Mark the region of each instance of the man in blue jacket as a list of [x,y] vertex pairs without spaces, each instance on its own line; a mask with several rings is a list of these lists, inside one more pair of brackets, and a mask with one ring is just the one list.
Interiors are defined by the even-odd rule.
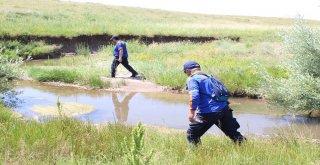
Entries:
[[209,76],[201,72],[201,67],[197,62],[189,61],[184,64],[183,71],[188,75],[187,84],[188,91],[190,95],[190,109],[188,117],[190,122],[189,127],[187,131],[187,139],[189,143],[196,144],[201,143],[200,138],[212,125],[216,125],[232,140],[237,143],[241,143],[245,139],[237,130],[240,126],[236,119],[233,116],[232,109],[228,105],[227,99],[218,101],[212,96],[213,86]]
[[126,47],[126,43],[120,39],[118,35],[113,35],[110,40],[111,40],[116,44],[113,53],[115,58],[114,59],[111,68],[111,77],[114,78],[116,74],[116,69],[120,63],[129,71],[132,73],[131,77],[135,77],[139,74],[129,65],[128,58],[128,52]]

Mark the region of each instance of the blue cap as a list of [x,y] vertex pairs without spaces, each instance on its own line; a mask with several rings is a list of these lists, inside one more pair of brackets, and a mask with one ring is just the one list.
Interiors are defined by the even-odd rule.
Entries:
[[119,38],[119,35],[111,35],[113,36],[109,39],[111,40],[116,39],[114,40],[119,40],[120,36]]
[[183,71],[184,71],[188,69],[193,69],[197,68],[200,69],[201,68],[199,64],[197,62],[193,61],[189,61],[185,63],[183,67]]

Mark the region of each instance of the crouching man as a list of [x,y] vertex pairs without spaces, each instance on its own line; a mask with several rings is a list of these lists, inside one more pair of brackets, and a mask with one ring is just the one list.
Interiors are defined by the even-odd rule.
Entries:
[[201,142],[200,138],[211,126],[215,125],[219,127],[224,133],[226,135],[236,143],[241,143],[245,139],[237,130],[240,126],[236,119],[233,116],[232,110],[228,104],[228,98],[230,95],[228,91],[224,85],[217,79],[202,72],[199,64],[193,61],[189,61],[184,64],[183,69],[184,73],[188,75],[187,81],[187,85],[188,91],[190,95],[190,109],[188,118],[190,122],[189,127],[187,131],[187,138],[188,142],[196,145]]

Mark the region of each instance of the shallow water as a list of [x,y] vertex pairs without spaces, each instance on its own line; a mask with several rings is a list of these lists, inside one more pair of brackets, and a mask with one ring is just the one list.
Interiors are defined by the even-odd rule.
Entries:
[[[144,124],[161,126],[179,129],[186,129],[188,125],[187,115],[188,111],[188,95],[165,93],[125,93],[107,92],[92,90],[86,90],[68,87],[59,87],[47,85],[40,83],[28,81],[17,82],[15,90],[21,92],[18,97],[21,101],[15,109],[18,112],[28,119],[45,120],[51,116],[45,116],[38,112],[33,111],[33,107],[38,106],[56,106],[58,96],[61,102],[71,102],[96,107],[93,111],[71,115],[75,118],[97,124],[112,122],[118,122],[134,124],[140,121]],[[288,132],[295,130],[294,132],[300,134],[313,138],[320,138],[320,119],[311,119],[304,117],[292,117],[279,110],[270,110],[265,101],[261,100],[241,99],[231,99],[231,107],[234,111],[234,114],[241,126],[240,131],[246,134],[253,134],[264,135],[279,132]],[[209,132],[216,134],[222,134],[215,126]]]

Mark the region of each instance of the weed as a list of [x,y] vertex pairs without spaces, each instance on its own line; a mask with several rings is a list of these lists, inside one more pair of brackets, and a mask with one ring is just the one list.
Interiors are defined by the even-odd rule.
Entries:
[[91,51],[88,45],[84,43],[81,43],[76,45],[76,50],[75,50],[77,55],[81,55],[88,56],[91,54]]
[[131,134],[132,136],[132,140],[131,144],[132,145],[128,144],[126,137],[124,140],[124,145],[126,153],[125,155],[127,160],[128,164],[133,165],[145,165],[150,163],[150,159],[152,158],[153,153],[152,149],[150,153],[146,155],[144,152],[144,136],[145,130],[140,122],[139,122],[135,128],[133,129]]

